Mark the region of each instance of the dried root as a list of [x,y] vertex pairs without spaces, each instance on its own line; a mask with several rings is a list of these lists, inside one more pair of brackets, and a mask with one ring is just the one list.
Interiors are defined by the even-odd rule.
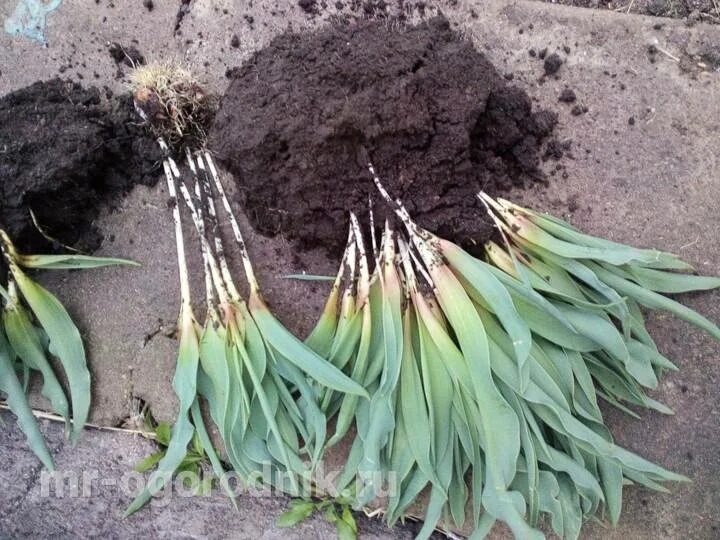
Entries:
[[173,151],[178,152],[183,148],[193,148],[202,147],[206,138],[206,128],[213,118],[216,108],[215,100],[205,92],[189,71],[170,63],[152,63],[136,69],[132,74],[131,83],[135,105],[141,117],[147,121],[156,137],[162,137]]

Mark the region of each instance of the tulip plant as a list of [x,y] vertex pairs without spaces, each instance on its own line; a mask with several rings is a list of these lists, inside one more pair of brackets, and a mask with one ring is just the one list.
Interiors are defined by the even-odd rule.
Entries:
[[[376,188],[397,219],[385,223],[381,237],[376,238],[372,209],[368,236],[354,214],[349,214],[348,242],[322,314],[310,335],[302,343],[275,318],[262,296],[240,228],[210,153],[183,149],[188,173],[184,178],[161,136],[160,145],[166,150],[165,169],[175,222],[181,293],[180,348],[174,386],[181,407],[166,453],[146,488],[128,508],[128,514],[138,509],[170,479],[188,453],[188,445],[196,432],[219,477],[224,469],[208,437],[199,403],[205,401],[231,467],[246,482],[258,482],[299,498],[282,523],[296,523],[317,507],[308,497],[327,495],[304,487],[328,448],[349,438],[350,452],[335,486],[338,502],[360,508],[387,492],[383,510],[390,525],[405,515],[421,493],[428,493],[425,522],[418,536],[427,539],[438,524],[472,527],[474,539],[484,537],[497,521],[505,522],[517,538],[543,538],[539,525],[543,518],[560,538],[577,538],[584,520],[599,516],[617,524],[621,512],[623,487],[634,483],[663,492],[667,482],[688,480],[615,444],[598,405],[603,401],[634,416],[640,407],[670,414],[670,408],[649,396],[664,372],[678,368],[659,351],[645,324],[641,308],[666,310],[720,338],[720,330],[713,322],[666,295],[720,287],[720,278],[694,275],[690,266],[672,254],[650,249],[638,249],[585,234],[560,219],[479,193],[478,211],[486,210],[498,228],[497,238],[486,243],[484,261],[417,225],[402,203],[387,192],[371,163],[368,167]],[[192,310],[178,192],[186,204],[200,242],[206,289],[205,323],[198,324]],[[228,264],[216,201],[223,211],[242,261],[248,296],[240,294]],[[136,100],[153,103],[163,94],[146,87],[136,91]],[[183,114],[176,107],[162,106],[163,114]]]
[[[0,302],[2,306],[2,319],[0,323],[0,390],[6,394],[7,405],[16,416],[20,427],[27,437],[29,446],[48,470],[54,470],[54,463],[25,394],[30,373],[38,371],[43,381],[41,393],[49,402],[54,412],[65,419],[67,435],[73,445],[77,443],[88,417],[91,398],[91,379],[81,335],[67,311],[58,299],[29,275],[28,270],[63,270],[95,268],[112,265],[137,265],[133,262],[121,259],[74,254],[46,255],[24,255],[19,252],[5,231],[0,230],[0,248],[4,262],[0,259],[0,273],[5,265],[7,269],[7,280],[4,286],[0,275]],[[69,392],[65,392],[50,361],[53,357],[58,359],[66,379]],[[24,382],[18,376],[19,372]]]
[[336,417],[336,442],[354,422],[357,433],[337,488],[355,494],[358,506],[371,501],[383,487],[390,490],[385,516],[390,524],[401,517],[424,489],[430,492],[421,538],[428,537],[441,518],[461,528],[469,518],[476,538],[485,536],[497,520],[504,521],[518,538],[543,538],[538,525],[543,514],[558,537],[577,538],[584,520],[603,514],[615,525],[620,517],[623,486],[633,483],[665,492],[664,482],[688,480],[614,444],[597,402],[603,400],[635,416],[628,404],[671,414],[670,408],[648,396],[665,370],[678,368],[659,352],[646,327],[640,307],[666,310],[720,338],[720,329],[698,313],[661,294],[720,288],[720,278],[692,275],[689,266],[674,255],[655,250],[637,249],[580,233],[562,220],[483,195],[478,195],[499,228],[501,243],[487,242],[485,262],[416,225],[401,202],[391,197],[370,165],[369,169],[384,200],[394,209],[404,233],[386,226],[378,249],[373,249],[374,271],[370,274],[358,221],[351,215],[350,241],[322,316],[306,342],[367,389],[370,401],[346,397],[325,400]]
[[[126,516],[138,510],[166,485],[186,457],[189,445],[196,431],[226,491],[232,497],[222,466],[207,434],[199,404],[200,397],[207,401],[209,412],[222,440],[227,458],[234,471],[248,484],[261,483],[292,495],[305,495],[314,466],[318,463],[325,447],[327,417],[320,407],[320,393],[333,391],[343,395],[368,396],[366,390],[288,331],[273,315],[264,300],[238,224],[211,156],[207,151],[184,151],[193,182],[183,178],[164,140],[161,136],[158,143],[166,153],[164,168],[174,218],[181,296],[181,307],[178,328],[180,346],[173,386],[180,403],[180,409],[166,453],[144,488],[126,510]],[[204,324],[199,324],[193,312],[178,191],[190,213],[200,243],[206,286],[206,315]],[[219,227],[215,200],[221,201],[232,227],[234,239],[241,256],[249,293],[248,299],[242,297],[229,268]]]

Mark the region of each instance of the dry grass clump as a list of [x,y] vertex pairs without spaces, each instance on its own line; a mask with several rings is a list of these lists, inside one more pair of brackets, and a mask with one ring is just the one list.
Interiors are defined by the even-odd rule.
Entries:
[[216,108],[215,100],[205,92],[189,71],[170,63],[152,63],[135,69],[131,77],[131,86],[136,107],[139,113],[149,124],[156,137],[163,137],[170,148],[178,151],[185,147],[194,148],[202,146],[206,138],[206,127],[212,121]]

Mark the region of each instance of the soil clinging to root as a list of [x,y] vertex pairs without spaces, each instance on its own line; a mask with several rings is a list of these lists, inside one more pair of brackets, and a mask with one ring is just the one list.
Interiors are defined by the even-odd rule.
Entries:
[[492,194],[544,178],[538,167],[544,140],[552,133],[558,119],[553,111],[533,111],[530,98],[523,90],[509,85],[484,55],[453,31],[445,18],[437,17],[417,26],[401,26],[385,21],[336,22],[314,34],[281,34],[234,72],[234,77],[223,98],[208,143],[219,159],[237,177],[241,202],[255,228],[265,235],[285,234],[303,248],[322,246],[333,252],[345,244],[349,210],[366,216],[369,194],[379,201],[362,156],[366,150],[391,193],[402,198],[420,225],[469,247],[480,244],[493,233],[475,196],[481,188]]
[[98,248],[102,240],[93,223],[103,203],[112,203],[137,183],[152,185],[157,179],[156,171],[162,158],[157,145],[140,123],[129,96],[115,97],[108,91],[92,88],[86,89],[76,83],[55,79],[45,82],[38,82],[0,98],[0,227],[5,229],[21,250],[28,252],[53,248],[32,222],[31,211],[35,214],[38,223],[47,234],[63,244],[90,251]]

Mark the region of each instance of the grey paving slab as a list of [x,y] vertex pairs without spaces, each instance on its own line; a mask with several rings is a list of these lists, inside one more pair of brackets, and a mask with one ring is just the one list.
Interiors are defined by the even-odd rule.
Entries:
[[[720,27],[666,20],[659,30],[653,18],[519,1],[510,3],[496,1],[439,3],[450,20],[540,105],[560,111],[559,137],[572,140],[572,159],[565,159],[567,178],[554,177],[548,186],[512,195],[521,202],[562,215],[589,232],[625,242],[676,251],[705,273],[720,273],[720,189],[718,143],[720,132],[720,73],[697,67],[704,49],[720,42]],[[154,188],[138,188],[113,212],[105,213],[98,223],[109,239],[101,252],[132,257],[144,262],[140,270],[111,269],[46,277],[45,282],[58,292],[77,319],[87,341],[94,381],[92,420],[113,426],[132,414],[133,397],[147,401],[158,418],[172,419],[176,405],[170,385],[176,347],[170,335],[177,315],[177,292],[172,225],[162,184]],[[293,2],[195,0],[177,35],[173,32],[177,3],[156,1],[152,13],[144,9],[141,1],[110,4],[67,0],[47,20],[48,47],[0,33],[0,94],[60,73],[69,76],[122,91],[124,83],[106,49],[107,41],[134,44],[149,59],[182,61],[216,92],[228,84],[224,74],[288,26],[307,31],[326,23],[330,13],[309,19]],[[620,443],[693,478],[693,483],[674,487],[670,496],[629,487],[621,526],[611,531],[592,525],[583,532],[586,538],[718,538],[720,494],[720,346],[698,331],[663,315],[652,315],[648,323],[663,353],[676,360],[682,370],[665,378],[655,395],[677,411],[674,417],[648,413],[639,421],[608,411],[608,423]],[[92,514],[103,524],[89,529],[78,506],[33,499],[31,461],[18,441],[1,440],[0,451],[9,490],[1,501],[0,531],[41,534],[44,521],[31,515],[62,518],[58,534],[113,532],[121,537],[135,530],[170,536],[210,536],[275,535],[270,518],[279,508],[272,500],[256,504],[244,523],[218,500],[173,501],[159,513],[156,509],[130,523],[117,521],[117,508],[128,500],[108,489],[95,504],[109,508]],[[311,327],[327,292],[323,285],[285,281],[280,276],[291,271],[332,272],[336,263],[318,252],[294,256],[286,239],[257,237],[244,225],[267,299],[282,320],[301,335]],[[81,455],[119,473],[148,448],[142,441],[95,433],[87,435],[74,451],[60,450],[64,460]],[[529,48],[559,50],[565,60],[557,79],[542,79],[542,63],[528,55]],[[715,320],[720,320],[719,292],[684,296],[684,302]],[[577,116],[556,100],[564,87],[572,87],[588,113]],[[677,59],[661,53],[651,63],[647,50],[653,43]],[[126,456],[120,464],[102,456],[108,452]],[[321,528],[307,530],[307,535],[330,534]],[[240,38],[240,48],[229,46],[234,33]],[[2,3],[0,19],[13,7]],[[199,260],[192,260],[196,275],[201,275]],[[172,526],[175,518],[188,529]]]

